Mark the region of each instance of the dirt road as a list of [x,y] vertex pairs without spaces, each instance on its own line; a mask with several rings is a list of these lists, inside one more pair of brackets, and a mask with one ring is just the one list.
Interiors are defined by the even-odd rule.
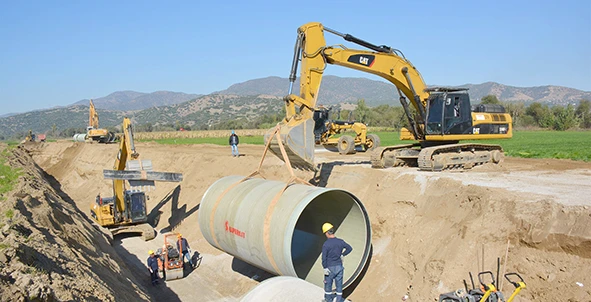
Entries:
[[[370,215],[373,232],[373,254],[366,273],[357,285],[347,293],[352,301],[398,301],[407,293],[412,301],[432,301],[441,293],[461,288],[469,272],[475,273],[483,270],[496,270],[497,257],[503,258],[509,240],[508,272],[518,271],[529,285],[515,301],[591,301],[591,209],[591,164],[568,161],[507,158],[500,166],[478,167],[468,172],[422,172],[412,168],[370,169],[368,154],[361,153],[345,156],[319,150],[316,161],[325,163],[318,174],[298,171],[298,176],[322,186],[343,188],[353,193],[363,202]],[[159,232],[181,231],[193,248],[204,255],[202,265],[184,278],[148,289],[155,299],[166,298],[168,289],[181,301],[235,301],[264,279],[264,274],[211,247],[202,237],[197,220],[197,213],[202,195],[213,181],[228,175],[247,175],[257,169],[263,146],[240,145],[241,158],[231,157],[229,147],[209,145],[161,145],[153,143],[138,143],[137,147],[142,159],[151,159],[155,170],[184,173],[182,184],[157,183],[157,188],[149,194],[150,218]],[[59,142],[42,144],[30,152],[38,164],[57,180],[80,209],[87,212],[97,193],[110,195],[111,183],[102,179],[102,169],[111,169],[118,146],[108,145]],[[122,257],[133,263],[137,274],[147,274],[143,266],[147,250],[160,243],[159,239],[145,243],[137,238],[124,238],[115,245]],[[263,165],[263,177],[276,180],[287,180],[288,174],[281,161],[269,154]],[[503,292],[513,289],[505,282]]]

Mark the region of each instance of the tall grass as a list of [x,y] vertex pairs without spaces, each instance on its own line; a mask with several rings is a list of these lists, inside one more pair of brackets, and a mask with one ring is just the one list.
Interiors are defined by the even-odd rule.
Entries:
[[4,200],[3,194],[11,191],[16,183],[20,172],[18,169],[13,169],[8,165],[6,164],[9,153],[8,149],[5,149],[0,152],[0,201]]

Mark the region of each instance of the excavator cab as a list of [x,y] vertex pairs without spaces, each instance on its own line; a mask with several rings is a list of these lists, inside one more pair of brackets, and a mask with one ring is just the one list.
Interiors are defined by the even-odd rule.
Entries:
[[147,216],[146,197],[145,193],[141,191],[125,191],[125,200],[127,204],[127,209],[129,209],[129,216],[132,223],[141,223],[147,221]]
[[472,126],[471,107],[469,95],[466,88],[435,88],[427,100],[426,134],[432,135],[467,134],[472,134]]

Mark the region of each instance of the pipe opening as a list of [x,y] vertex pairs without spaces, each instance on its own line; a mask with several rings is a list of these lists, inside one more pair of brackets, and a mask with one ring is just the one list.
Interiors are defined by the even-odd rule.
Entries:
[[344,274],[343,283],[344,287],[352,283],[359,274],[367,259],[371,236],[367,214],[361,203],[352,195],[344,191],[335,190],[322,193],[309,202],[300,215],[298,219],[292,235],[291,248],[291,259],[296,273],[298,277],[306,280],[322,278],[322,247],[327,238],[321,229],[323,223],[330,222],[334,227],[336,237],[342,239],[353,247],[353,251],[344,259]]

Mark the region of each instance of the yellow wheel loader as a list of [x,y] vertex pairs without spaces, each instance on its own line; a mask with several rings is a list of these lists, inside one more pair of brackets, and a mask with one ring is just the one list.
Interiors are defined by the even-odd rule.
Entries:
[[[327,108],[320,106],[315,110],[313,118],[315,123],[314,130],[315,142],[317,145],[332,146],[336,146],[340,154],[353,154],[357,152],[356,147],[360,147],[364,151],[371,151],[380,146],[380,140],[378,136],[374,134],[367,134],[367,127],[363,122],[335,120],[330,119],[330,113],[331,107]],[[337,138],[333,136],[346,132],[348,130],[355,132],[355,137],[344,134]]]
[[[96,197],[95,203],[91,205],[91,216],[98,224],[109,229],[113,235],[124,233],[139,233],[145,241],[155,238],[154,230],[147,222],[148,215],[146,201],[146,196],[143,189],[154,186],[154,181],[161,181],[178,182],[182,181],[182,174],[178,173],[160,172],[152,172],[151,161],[139,159],[139,154],[135,147],[131,122],[128,118],[124,118],[123,125],[123,134],[121,138],[113,170],[104,170],[103,174],[106,179],[113,179],[113,197],[101,197],[99,193]],[[126,179],[130,185],[126,189]]]
[[[307,170],[315,170],[314,155],[314,125],[313,116],[324,71],[328,65],[338,65],[377,75],[385,79],[396,87],[410,127],[404,131],[411,134],[406,137],[415,141],[409,144],[376,148],[372,153],[371,158],[372,168],[383,168],[404,165],[417,166],[422,170],[436,171],[459,168],[465,169],[490,162],[497,163],[501,161],[503,153],[501,146],[497,145],[470,143],[459,144],[459,140],[482,140],[508,138],[512,137],[512,117],[500,106],[485,106],[471,110],[470,99],[466,89],[439,87],[428,88],[420,73],[399,50],[384,45],[378,46],[348,34],[344,34],[326,27],[319,23],[308,23],[298,29],[290,76],[290,85],[288,93],[284,100],[287,115],[279,124],[279,134],[281,141],[272,140],[273,129],[265,135],[265,142],[270,141],[270,150],[281,159],[285,161],[280,151],[279,144],[285,145],[289,161],[296,168]],[[366,48],[362,50],[351,49],[341,45],[327,46],[324,35],[326,31]],[[301,62],[299,95],[292,94],[297,70]]]

